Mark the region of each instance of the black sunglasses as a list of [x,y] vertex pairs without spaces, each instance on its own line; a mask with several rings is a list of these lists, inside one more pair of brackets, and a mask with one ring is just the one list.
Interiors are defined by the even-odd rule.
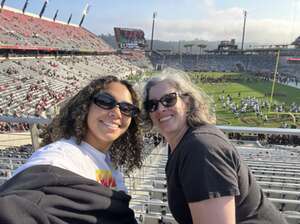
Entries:
[[177,93],[173,92],[174,93],[170,93],[163,96],[158,100],[154,99],[145,101],[144,103],[144,107],[147,112],[155,112],[158,108],[159,103],[166,107],[170,107],[174,106],[177,102]]
[[121,113],[127,116],[132,117],[136,117],[139,113],[139,109],[134,105],[130,103],[124,102],[117,102],[114,97],[107,93],[103,92],[98,92],[100,93],[95,94],[93,98],[93,102],[98,106],[103,109],[108,110],[112,109],[117,106],[119,107]]

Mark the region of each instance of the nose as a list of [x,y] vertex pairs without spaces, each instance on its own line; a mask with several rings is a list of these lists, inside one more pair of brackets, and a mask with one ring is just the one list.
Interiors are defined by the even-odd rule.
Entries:
[[160,102],[159,101],[157,111],[165,111],[166,109],[166,107]]
[[118,105],[117,105],[109,111],[109,116],[111,116],[115,118],[121,118],[122,115],[120,109]]

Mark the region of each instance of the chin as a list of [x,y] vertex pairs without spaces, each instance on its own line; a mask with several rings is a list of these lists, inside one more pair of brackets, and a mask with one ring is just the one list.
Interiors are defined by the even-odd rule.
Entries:
[[169,133],[174,131],[174,128],[170,127],[162,127],[164,128],[160,128],[161,133]]
[[103,139],[105,139],[107,141],[112,141],[112,142],[119,138],[119,135],[105,135]]

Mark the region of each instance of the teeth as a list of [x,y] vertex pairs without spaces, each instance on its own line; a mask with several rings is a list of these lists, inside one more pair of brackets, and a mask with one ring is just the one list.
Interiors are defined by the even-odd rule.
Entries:
[[103,122],[105,125],[111,128],[119,128],[119,125],[117,124],[105,122]]
[[172,118],[171,116],[167,116],[162,118],[158,121],[160,121],[162,122],[168,120]]

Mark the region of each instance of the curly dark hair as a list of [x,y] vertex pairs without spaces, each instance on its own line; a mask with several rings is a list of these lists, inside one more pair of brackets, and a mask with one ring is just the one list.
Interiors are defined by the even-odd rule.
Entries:
[[[67,101],[65,105],[61,108],[59,113],[46,128],[45,127],[40,136],[42,139],[42,145],[46,145],[63,138],[68,139],[72,137],[76,138],[76,143],[79,144],[85,139],[88,128],[87,125],[87,118],[90,106],[92,102],[91,98],[100,91],[106,89],[110,83],[117,82],[122,84],[127,87],[132,97],[133,104],[137,106],[139,105],[138,97],[131,84],[125,80],[121,80],[114,76],[105,76],[98,79],[91,81],[91,83],[78,92],[74,97]],[[141,128],[141,119],[139,114],[137,117],[133,117],[127,131],[115,141],[113,143],[109,150],[110,156],[115,166],[123,168],[125,173],[129,173],[135,168],[139,168],[142,166],[143,154],[143,145]]]

